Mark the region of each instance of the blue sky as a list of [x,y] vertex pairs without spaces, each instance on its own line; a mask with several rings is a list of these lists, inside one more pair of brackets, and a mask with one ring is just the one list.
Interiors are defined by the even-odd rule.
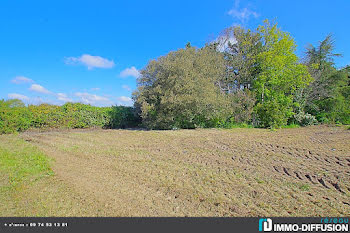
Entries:
[[315,45],[329,33],[333,33],[336,43],[336,51],[343,53],[343,57],[336,59],[337,66],[341,67],[350,64],[349,24],[350,1],[346,0],[329,1],[325,0],[264,0],[236,1],[232,0],[200,1],[114,1],[101,0],[97,1],[60,0],[55,1],[1,0],[0,8],[0,99],[21,98],[27,103],[34,104],[45,102],[56,104],[62,104],[67,101],[83,102],[98,106],[106,106],[114,104],[131,105],[131,93],[136,87],[136,79],[139,74],[138,70],[144,67],[148,61],[184,46],[188,42],[199,47],[216,38],[224,28],[238,24],[254,29],[265,19],[274,19],[284,31],[289,31],[298,44],[297,55],[302,56],[306,46],[310,43]]

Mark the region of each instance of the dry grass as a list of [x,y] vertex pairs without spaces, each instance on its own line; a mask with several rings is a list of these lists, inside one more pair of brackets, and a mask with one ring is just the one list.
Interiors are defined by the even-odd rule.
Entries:
[[350,131],[342,127],[315,126],[306,128],[284,129],[274,132],[262,129],[244,129],[222,130],[212,129],[165,131],[104,130],[87,130],[43,133],[37,132],[25,133],[19,136],[31,144],[36,146],[53,160],[52,166],[55,176],[47,178],[28,187],[20,193],[20,203],[32,203],[31,200],[41,199],[47,209],[42,209],[41,204],[28,204],[33,210],[25,212],[17,211],[16,207],[5,215],[54,216],[263,216],[342,216],[350,214]]

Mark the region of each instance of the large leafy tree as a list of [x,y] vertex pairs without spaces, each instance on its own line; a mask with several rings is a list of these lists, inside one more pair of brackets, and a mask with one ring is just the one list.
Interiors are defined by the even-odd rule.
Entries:
[[255,97],[251,90],[252,90],[252,85],[254,78],[258,72],[256,64],[256,56],[259,52],[261,48],[260,34],[243,28],[239,26],[231,27],[224,30],[212,45],[216,46],[216,49],[222,53],[225,61],[225,73],[216,83],[220,90],[227,98],[230,106],[230,117],[221,123],[228,126],[233,124],[250,123],[252,118],[253,107],[255,103]]
[[262,42],[262,51],[255,56],[259,67],[259,73],[254,81],[254,88],[258,102],[255,108],[261,126],[266,127],[279,127],[286,124],[288,119],[293,115],[293,101],[295,93],[300,89],[305,87],[312,80],[305,65],[299,63],[298,58],[295,53],[296,47],[295,43],[289,34],[280,30],[276,24],[272,25],[266,20],[264,26],[259,26],[258,31],[260,33]]
[[199,127],[214,126],[216,121],[225,117],[225,108],[228,104],[224,95],[215,84],[224,74],[225,69],[223,56],[215,48],[215,46],[207,46],[198,50],[188,44],[185,49],[181,49],[166,55],[150,62],[141,72],[141,76],[138,80],[138,89],[133,95],[135,102],[135,106],[138,110],[146,127],[153,128],[169,129],[174,128],[192,128]]
[[256,32],[250,31],[238,26],[239,27],[230,27],[224,30],[221,35],[217,41],[217,45],[219,50],[223,52],[225,60],[226,66],[226,72],[218,84],[222,91],[229,93],[233,93],[239,90],[251,89],[253,80],[257,73],[258,72],[256,64],[256,56],[261,49],[261,45],[260,34]]
[[311,45],[307,48],[305,64],[306,64],[310,73],[314,79],[310,86],[306,88],[304,93],[305,101],[305,110],[317,116],[318,119],[322,121],[330,121],[334,122],[339,121],[345,123],[350,123],[350,119],[349,115],[350,111],[349,106],[349,99],[347,92],[349,84],[348,81],[348,68],[340,69],[341,70],[336,69],[334,62],[334,58],[342,55],[334,52],[335,48],[335,42],[331,34],[321,41],[317,47]]
[[334,54],[334,40],[330,34],[324,40],[320,42],[318,46],[309,45],[306,52],[306,60],[305,62],[308,67],[310,73],[314,79],[312,83],[306,91],[307,97],[307,103],[310,110],[319,110],[316,102],[326,98],[331,97],[334,86],[333,86],[336,82],[337,77],[336,73],[336,69],[334,66],[334,57],[341,55],[339,54]]

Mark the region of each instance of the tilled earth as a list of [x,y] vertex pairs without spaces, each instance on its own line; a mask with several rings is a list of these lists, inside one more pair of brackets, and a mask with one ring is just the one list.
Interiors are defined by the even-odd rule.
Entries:
[[[39,148],[55,161],[52,164],[55,175],[54,180],[61,187],[67,187],[73,195],[63,195],[58,200],[64,202],[77,202],[77,208],[86,208],[85,216],[342,216],[350,214],[350,130],[340,127],[315,126],[295,129],[282,129],[275,132],[263,129],[239,129],[225,130],[211,129],[164,131],[122,130],[78,130],[54,132],[30,132],[21,134],[22,138]],[[51,215],[61,216],[71,212],[80,215],[81,211],[77,211],[73,209],[64,211],[52,212]]]

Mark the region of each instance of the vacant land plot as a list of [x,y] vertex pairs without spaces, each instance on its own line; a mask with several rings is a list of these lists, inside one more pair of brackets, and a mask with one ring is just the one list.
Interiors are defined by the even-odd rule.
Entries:
[[[294,129],[282,129],[275,132],[262,129],[243,129],[221,130],[213,129],[161,131],[115,130],[84,130],[60,132],[29,132],[18,135],[0,136],[0,160],[4,161],[5,154],[12,162],[0,168],[0,216],[262,216],[342,216],[350,214],[350,131],[342,127],[317,126]],[[20,169],[30,162],[37,170],[19,174],[16,170]],[[23,177],[16,182],[12,183],[13,177]]]

